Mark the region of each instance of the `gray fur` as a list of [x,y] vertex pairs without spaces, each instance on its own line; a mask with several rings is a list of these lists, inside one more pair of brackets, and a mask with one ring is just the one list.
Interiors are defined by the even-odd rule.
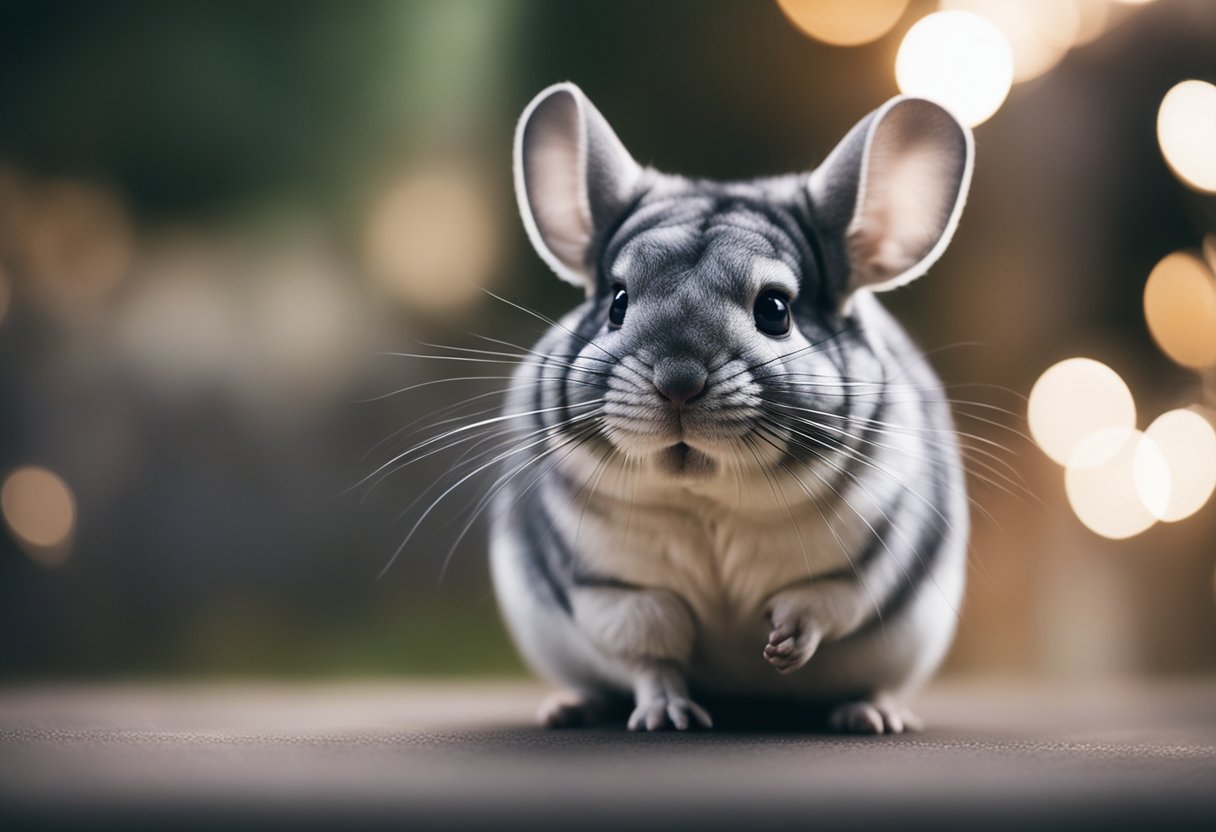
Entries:
[[[537,671],[574,693],[543,716],[553,725],[595,712],[612,693],[633,694],[636,705],[629,727],[649,730],[709,725],[697,695],[771,696],[838,703],[835,725],[846,730],[897,731],[915,723],[901,703],[936,668],[952,637],[962,590],[968,520],[963,478],[948,405],[933,370],[871,293],[917,277],[939,256],[958,222],[971,171],[971,135],[940,107],[918,99],[895,99],[861,121],[816,172],[738,183],[689,180],[636,166],[602,117],[575,86],[563,83],[541,93],[526,110],[516,137],[516,184],[525,225],[541,256],[564,278],[583,284],[588,298],[548,331],[517,373],[504,413],[525,415],[528,439],[503,464],[503,487],[495,498],[492,563],[500,604],[522,654]],[[781,338],[758,331],[752,309],[757,295],[772,288],[792,296],[793,330]],[[628,290],[628,310],[619,329],[607,322],[615,285]]]

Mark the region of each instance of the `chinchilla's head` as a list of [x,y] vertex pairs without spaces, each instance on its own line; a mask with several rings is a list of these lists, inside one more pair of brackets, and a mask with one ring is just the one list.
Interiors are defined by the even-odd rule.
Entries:
[[894,98],[860,121],[814,172],[725,184],[663,174],[636,163],[599,112],[575,85],[563,82],[542,91],[525,110],[515,136],[515,186],[524,224],[537,252],[559,277],[585,289],[586,301],[564,324],[560,399],[572,406],[599,403],[596,440],[611,453],[671,476],[705,475],[731,468],[773,465],[796,439],[780,415],[800,409],[848,417],[852,386],[884,377],[890,363],[858,320],[859,294],[900,286],[920,275],[942,254],[958,222],[970,179],[973,151],[971,133],[943,108],[924,99]]

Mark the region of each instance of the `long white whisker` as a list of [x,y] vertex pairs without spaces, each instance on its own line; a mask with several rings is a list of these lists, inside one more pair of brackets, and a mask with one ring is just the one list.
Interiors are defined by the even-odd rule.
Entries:
[[[806,418],[796,418],[769,410],[770,415],[795,421],[815,430],[831,432],[855,441],[909,456],[922,461],[927,461],[923,455],[913,453],[908,449],[855,434],[839,426],[824,424]],[[1011,464],[994,454],[983,449],[967,448],[978,453],[985,454],[1005,466],[1012,473],[1012,477],[984,460],[971,460],[1002,480],[1011,488],[1021,489],[1031,499],[1038,501],[1037,497]],[[918,440],[935,448],[948,450],[953,447],[953,443],[922,439]],[[994,481],[973,472],[972,473],[995,487],[1002,488],[1010,497],[1021,498],[1016,493]],[[858,416],[856,420],[879,425],[885,424],[875,420],[863,419]],[[898,433],[900,432],[879,426],[878,433]],[[822,416],[838,416],[838,414],[818,413]],[[817,412],[806,408],[797,408],[809,412]],[[848,417],[840,417],[848,424]],[[771,401],[764,404],[776,404]]]
[[592,429],[577,437],[573,436],[556,447],[547,450],[498,479],[486,495],[479,501],[469,518],[444,557],[439,576],[439,582],[443,581],[450,563],[459,544],[467,534],[478,518],[493,501],[497,494],[508,485],[534,461],[552,456],[555,452],[564,448],[569,449],[562,457],[554,459],[549,467],[539,472],[537,476],[517,494],[508,507],[513,507],[543,479],[545,475],[552,471],[581,445],[595,436],[596,431]]
[[[836,465],[825,456],[806,446],[802,446],[822,462],[853,483],[879,512],[889,526],[908,546],[913,556],[919,559],[923,557],[922,553],[918,552],[915,544],[889,516],[874,497],[865,487],[857,476],[846,469]],[[883,538],[861,512],[827,481],[819,477],[862,522],[894,560],[895,555]],[[941,596],[961,622],[962,618],[960,611],[944,592],[938,583],[935,576],[930,573],[930,578]],[[899,486],[928,504],[921,495],[901,480],[884,471]],[[953,530],[953,525],[939,510],[929,505],[947,529]],[[905,580],[912,581],[905,565],[901,563],[901,570],[904,574]],[[804,462],[800,462],[804,467],[818,477],[813,467]]]
[[[400,545],[378,575],[377,579],[381,578],[393,564],[407,545],[423,522],[442,501],[448,495],[463,484],[486,469],[511,456],[551,440],[549,436],[545,436],[521,447],[513,447],[500,453],[490,460],[461,477],[457,482],[447,488],[428,507],[416,521]],[[555,449],[551,447],[531,459],[530,462],[544,458]]]
[[[522,442],[527,442],[543,434],[551,437],[581,422],[590,421],[600,414],[590,413],[562,421],[555,425],[548,425],[537,428],[531,428],[525,425],[514,425],[498,426],[483,434],[472,437],[475,441],[464,448],[460,455],[448,468],[448,474],[455,474],[464,469],[477,465],[491,455],[501,452],[507,441],[517,445]],[[408,514],[416,505],[436,488],[442,487],[442,479],[421,492],[407,505],[396,514],[391,522],[396,523]],[[444,450],[456,447],[469,440],[463,439],[444,446]],[[478,450],[489,443],[493,447]],[[378,484],[379,480],[370,487],[374,488]],[[389,472],[381,477],[387,476],[393,472]]]
[[[503,340],[476,334],[473,337],[498,345],[512,348],[528,355],[545,358],[547,354],[538,352],[533,349],[525,347]],[[613,367],[617,362],[597,357],[580,354],[563,354],[555,357],[571,360],[591,361],[608,365]]]
[[[828,520],[819,504],[818,500],[807,485],[782,461],[780,466],[799,486],[807,496],[809,501],[816,509],[826,527],[840,546],[841,551],[859,583],[873,607],[880,622],[882,621],[881,609],[869,586],[862,576],[846,545],[833,524]],[[828,480],[823,477],[810,466],[806,464],[805,468],[867,525],[883,547],[891,554],[890,549],[886,542],[861,515]],[[765,427],[761,427],[756,429],[756,435],[785,455],[786,450],[777,442],[767,436]],[[843,526],[845,522],[833,502],[830,506],[835,517]],[[905,578],[909,578],[905,568]]]
[[358,481],[343,493],[348,493],[364,484],[381,472],[422,449],[443,441],[453,436],[485,426],[527,417],[564,410],[574,407],[598,406],[604,402],[603,398],[579,402],[566,406],[557,406],[501,415],[449,430],[435,437],[430,438],[395,456]]
[[482,291],[499,301],[507,304],[550,325],[561,329],[568,334],[599,350],[619,363],[622,359],[599,344],[571,330],[559,322],[553,320],[542,314],[500,296],[482,286]]

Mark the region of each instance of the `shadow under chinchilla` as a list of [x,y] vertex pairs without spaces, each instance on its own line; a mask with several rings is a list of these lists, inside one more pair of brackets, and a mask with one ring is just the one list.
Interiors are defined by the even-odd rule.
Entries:
[[701,700],[714,718],[714,730],[721,731],[839,735],[828,730],[828,717],[832,704],[762,697],[755,698],[743,697],[718,698],[706,697]]
[[[782,734],[817,735],[838,738],[850,736],[828,729],[828,717],[835,702],[800,701],[787,698],[765,697],[711,696],[694,690],[694,698],[708,710],[714,720],[712,729],[692,729],[686,732],[658,732],[663,734],[716,733]],[[559,733],[588,731],[631,734],[626,725],[633,703],[631,698],[617,697],[610,702],[604,720],[592,725],[539,729]]]

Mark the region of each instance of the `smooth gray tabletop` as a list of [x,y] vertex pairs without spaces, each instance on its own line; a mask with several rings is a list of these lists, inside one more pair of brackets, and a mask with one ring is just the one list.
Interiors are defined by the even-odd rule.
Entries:
[[918,828],[1216,828],[1216,679],[1160,683],[1093,683],[941,682],[920,697],[917,708],[930,724],[924,734],[862,738],[777,727],[746,715],[720,718],[719,730],[690,734],[635,735],[618,728],[547,731],[531,726],[531,715],[544,690],[526,683],[210,684],[24,687],[0,690],[0,819],[6,827],[215,827],[252,822],[264,825],[503,829],[862,828],[878,825]]

